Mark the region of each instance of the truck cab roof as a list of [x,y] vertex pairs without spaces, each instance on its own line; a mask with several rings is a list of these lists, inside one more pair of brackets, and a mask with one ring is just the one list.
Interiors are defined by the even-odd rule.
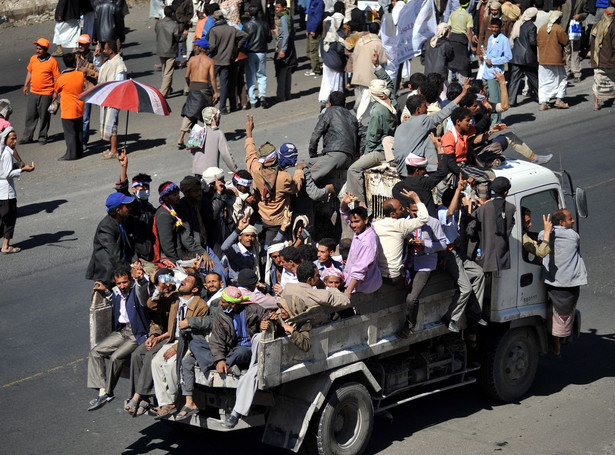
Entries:
[[532,163],[527,161],[511,159],[506,159],[498,168],[493,169],[496,176],[502,176],[508,178],[511,183],[510,195],[549,184],[559,184],[559,180],[553,171],[543,166]]

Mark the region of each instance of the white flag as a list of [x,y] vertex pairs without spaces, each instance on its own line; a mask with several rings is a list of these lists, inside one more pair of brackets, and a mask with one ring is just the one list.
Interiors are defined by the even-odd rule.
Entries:
[[433,0],[410,0],[404,7],[400,14],[397,29],[398,46],[396,60],[400,63],[419,55],[423,44],[426,40],[434,36],[437,28]]

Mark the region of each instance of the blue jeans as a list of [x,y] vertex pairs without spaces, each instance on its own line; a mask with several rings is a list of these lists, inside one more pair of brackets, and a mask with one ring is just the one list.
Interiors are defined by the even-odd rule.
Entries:
[[90,119],[91,111],[92,104],[88,103],[85,103],[84,107],[83,120],[83,145],[87,145],[89,140],[90,133],[89,132]]
[[246,74],[246,84],[248,91],[249,99],[251,104],[256,104],[257,100],[255,93],[255,75],[258,86],[258,91],[261,98],[266,96],[266,84],[267,80],[266,73],[266,53],[258,53],[248,52],[248,63],[245,68]]

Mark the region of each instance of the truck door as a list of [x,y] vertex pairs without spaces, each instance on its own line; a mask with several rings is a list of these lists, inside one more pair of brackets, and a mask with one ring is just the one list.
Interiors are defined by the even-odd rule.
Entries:
[[[547,298],[545,286],[542,281],[541,270],[542,259],[538,258],[524,249],[522,242],[517,243],[519,250],[518,273],[518,299],[517,308],[527,316],[534,312],[543,315]],[[530,191],[518,194],[516,202],[517,211],[516,219],[520,221],[519,225],[522,229],[526,219],[530,219],[531,225],[527,232],[532,239],[537,240],[539,232],[543,230],[543,215],[551,214],[563,206],[556,186],[543,189]]]

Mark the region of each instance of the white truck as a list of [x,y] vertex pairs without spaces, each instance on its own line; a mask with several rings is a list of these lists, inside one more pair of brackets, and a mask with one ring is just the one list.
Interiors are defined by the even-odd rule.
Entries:
[[[522,250],[521,207],[530,208],[536,232],[542,228],[542,215],[567,206],[575,218],[588,216],[584,191],[578,187],[572,195],[572,182],[567,172],[555,173],[544,167],[521,161],[507,160],[494,173],[508,178],[512,185],[507,200],[516,206],[516,220],[510,244],[511,267],[494,276],[488,285],[482,315],[490,324],[477,331],[475,345],[469,345],[467,331],[452,334],[440,320],[448,308],[454,293],[454,283],[444,272],[434,272],[423,293],[415,333],[407,340],[395,336],[405,319],[406,288],[385,285],[375,294],[358,296],[352,301],[360,314],[311,329],[311,351],[304,352],[295,347],[288,338],[276,338],[266,333],[259,348],[258,391],[249,414],[232,430],[220,425],[233,407],[238,378],[211,371],[204,373],[197,371],[197,386],[193,397],[201,413],[180,422],[216,431],[234,431],[253,426],[264,426],[262,442],[296,452],[301,448],[308,453],[325,454],[360,454],[366,449],[372,431],[374,415],[406,402],[478,381],[486,393],[494,399],[505,401],[517,400],[529,391],[536,373],[539,355],[548,352],[546,289],[541,279],[541,264]],[[578,311],[575,320],[575,333],[579,335],[581,319]]]

